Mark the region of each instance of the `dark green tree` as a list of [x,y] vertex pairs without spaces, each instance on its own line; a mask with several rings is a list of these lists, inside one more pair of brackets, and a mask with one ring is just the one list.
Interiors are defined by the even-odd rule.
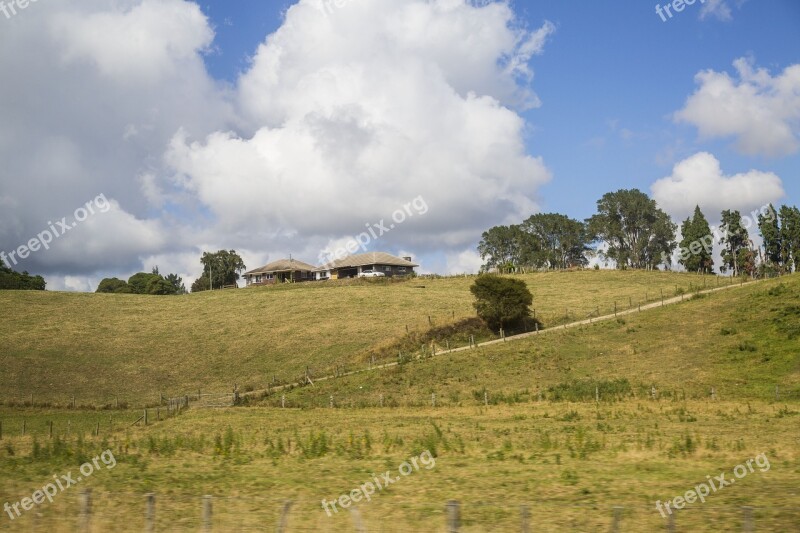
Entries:
[[514,271],[518,267],[531,265],[535,252],[535,246],[530,236],[522,231],[518,225],[496,226],[484,232],[477,250],[485,262],[482,269],[486,271],[495,267],[502,272]]
[[32,276],[26,271],[19,273],[6,266],[2,259],[0,259],[0,290],[45,290],[46,282],[43,277],[38,275]]
[[186,289],[181,277],[176,274],[170,274],[167,275],[164,279],[166,279],[174,288],[174,294],[186,294]]
[[242,258],[233,250],[227,251],[223,249],[215,253],[211,253],[205,252],[201,258],[201,263],[204,268],[202,277],[209,278],[213,282],[212,288],[223,288],[224,286],[235,285],[240,277],[240,273],[244,272],[246,268]]
[[533,266],[554,269],[564,269],[577,266],[584,266],[589,263],[585,254],[592,249],[588,246],[591,240],[587,235],[586,225],[582,222],[557,213],[543,213],[534,215],[524,221],[520,226],[522,231],[532,236],[534,244],[530,251]]
[[105,278],[100,282],[96,291],[98,293],[132,293],[133,291],[128,284],[128,283],[117,278]]
[[155,295],[172,295],[176,293],[174,285],[160,275],[156,275],[156,277],[151,278],[148,282],[146,288],[146,294]]
[[707,220],[698,205],[696,207],[693,216],[686,219],[681,226],[682,239],[680,246],[681,255],[679,261],[689,272],[699,272],[712,273],[714,262],[712,258],[714,238]]
[[489,274],[485,274],[478,277],[470,289],[476,300],[474,306],[478,315],[491,329],[496,330],[516,325],[531,315],[529,307],[532,303],[533,298],[525,283],[521,280]]
[[208,277],[203,276],[198,278],[192,283],[191,288],[191,292],[194,293],[206,291],[210,290],[210,286]]
[[730,269],[734,277],[741,275],[743,271],[742,267],[748,259],[748,252],[750,249],[750,239],[747,230],[743,227],[741,215],[739,211],[726,210],[722,212],[721,224],[720,227],[722,234],[719,244],[723,245],[722,258],[723,263],[719,270],[724,273]]
[[601,255],[615,261],[618,268],[655,268],[669,259],[676,247],[675,234],[677,227],[666,213],[657,207],[656,202],[637,189],[623,190],[605,194],[597,203],[598,212],[588,220],[588,232],[592,241],[604,243],[607,248]]
[[800,271],[800,209],[794,206],[782,205],[780,211],[780,228],[782,249],[781,254],[782,261],[786,265],[787,271]]
[[767,213],[759,214],[758,219],[758,227],[763,240],[764,254],[764,262],[774,270],[780,272],[784,263],[782,255],[783,247],[781,231],[780,231],[778,214],[773,205],[770,203]]

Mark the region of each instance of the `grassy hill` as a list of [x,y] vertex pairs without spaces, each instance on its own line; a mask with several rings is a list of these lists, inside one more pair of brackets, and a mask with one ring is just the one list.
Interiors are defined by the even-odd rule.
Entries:
[[[383,393],[385,401],[408,405],[429,405],[433,393],[440,405],[475,405],[485,402],[484,389],[491,403],[514,403],[538,400],[540,391],[544,399],[584,401],[594,400],[597,387],[602,396],[620,399],[632,396],[647,397],[655,386],[658,395],[680,398],[708,398],[713,387],[718,398],[773,399],[777,390],[782,399],[800,399],[800,274],[707,294],[688,296],[684,302],[573,329],[552,331],[542,335],[414,361],[406,365],[344,377],[291,391],[288,397],[298,405],[326,406],[331,395],[344,405],[375,405]],[[276,405],[276,395],[263,400]]]
[[[131,426],[142,411],[0,407],[2,427],[0,501],[17,501],[57,473],[75,471],[81,462],[109,448],[119,464],[112,470],[99,470],[79,486],[93,488],[93,530],[142,531],[145,493],[157,493],[157,531],[198,531],[203,495],[214,496],[214,531],[275,529],[285,500],[293,500],[288,530],[353,531],[355,517],[348,512],[329,517],[320,505],[429,450],[436,459],[435,468],[417,470],[357,507],[367,531],[444,531],[444,502],[455,498],[462,503],[462,532],[520,531],[520,505],[528,506],[535,531],[609,531],[616,514],[620,531],[658,531],[667,527],[654,502],[670,500],[721,472],[731,479],[738,466],[759,457],[770,462],[675,515],[677,530],[744,529],[744,506],[750,506],[756,530],[793,531],[800,518],[798,435],[800,412],[800,276],[795,275],[724,290],[612,320],[427,358],[266,395],[247,396],[249,408],[191,409],[177,416]],[[103,387],[97,397],[118,389],[146,395],[159,388],[153,376],[169,376],[168,386],[191,388],[193,379],[239,379],[251,369],[284,361],[288,372],[297,372],[313,357],[337,353],[362,367],[371,350],[406,337],[404,321],[418,331],[428,329],[428,311],[437,327],[470,315],[469,279],[425,280],[395,284],[313,285],[168,298],[59,294],[0,294],[0,301],[16,311],[2,325],[2,340],[16,356],[2,355],[3,371],[0,386],[21,395],[32,382],[37,393],[59,399],[76,387],[90,398],[97,381]],[[632,272],[573,272],[524,276],[535,295],[536,314],[551,326],[566,320],[566,305],[573,320],[595,313],[606,314],[630,294],[634,308],[645,294],[701,286],[704,279],[686,275]],[[0,517],[9,531],[77,531],[80,489],[72,489],[13,522]],[[248,335],[251,326],[262,324],[265,309],[286,336]],[[313,318],[317,308],[340,309],[318,327],[292,328],[293,320]],[[58,313],[62,322],[53,320],[41,339],[33,332],[17,333],[7,322],[32,326]],[[192,352],[216,342],[218,366]],[[102,348],[108,344],[142,359],[131,361]],[[78,382],[82,364],[92,360],[94,372]],[[387,308],[398,314],[397,321],[363,319],[385,317]],[[171,350],[153,351],[158,338]],[[248,350],[253,359],[238,359],[235,354]],[[51,377],[50,389],[35,372]],[[180,354],[187,359],[179,368],[174,363]],[[285,393],[288,407],[276,409]],[[82,353],[77,363],[64,355]],[[151,339],[136,340],[149,328]],[[261,359],[260,349],[276,360]],[[648,397],[655,385],[658,399]]]
[[[361,363],[375,353],[404,339],[407,326],[412,333],[457,322],[474,314],[469,288],[474,278],[416,279],[398,283],[319,283],[196,294],[177,297],[0,291],[0,305],[8,311],[0,324],[1,361],[0,386],[6,401],[24,401],[33,394],[35,403],[67,403],[73,394],[79,403],[103,405],[115,399],[135,405],[156,402],[159,394],[176,395],[199,389],[206,391],[230,391],[235,383],[245,388],[262,388],[276,376],[279,382],[288,382],[302,375],[308,365],[315,376],[331,373],[337,365]],[[681,292],[730,280],[679,273],[651,272],[581,271],[521,275],[533,293],[537,317],[548,327],[612,311],[615,303],[621,309]]]

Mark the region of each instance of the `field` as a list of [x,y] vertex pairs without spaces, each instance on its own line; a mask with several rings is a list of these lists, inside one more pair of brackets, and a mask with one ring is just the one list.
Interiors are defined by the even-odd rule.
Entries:
[[[726,281],[679,274],[603,271],[525,275],[534,294],[537,316],[553,331],[458,352],[417,353],[401,364],[278,391],[245,394],[242,406],[223,409],[189,409],[167,419],[164,409],[150,409],[150,425],[133,424],[142,409],[73,409],[21,406],[1,407],[0,502],[17,502],[52,480],[111,449],[117,466],[110,470],[102,461],[91,476],[13,521],[4,515],[0,524],[9,531],[79,531],[82,489],[92,488],[92,531],[141,531],[146,525],[146,493],[155,494],[155,531],[195,531],[201,529],[205,494],[214,509],[210,521],[214,531],[273,531],[284,518],[287,531],[447,531],[446,502],[459,501],[461,531],[538,531],[667,531],[673,519],[676,530],[721,529],[795,532],[800,521],[800,403],[800,275],[758,282],[697,296],[692,291]],[[282,326],[314,312],[287,305],[290,301],[323,306],[346,300],[377,317],[387,305],[419,332],[428,328],[428,312],[436,328],[470,316],[469,279],[416,280],[394,285],[313,286],[230,292],[175,299],[123,298],[115,301],[91,295],[0,294],[16,312],[3,327],[2,338],[15,355],[3,359],[16,372],[28,372],[21,384],[3,374],[3,389],[62,402],[69,388],[52,391],[33,378],[32,358],[48,376],[76,377],[81,365],[46,350],[52,343],[94,357],[104,385],[94,394],[91,380],[71,387],[82,397],[102,403],[118,386],[133,397],[156,395],[164,386],[144,375],[115,375],[132,362],[103,354],[100,345],[113,342],[142,355],[151,341],[137,342],[123,327],[130,312],[161,335],[212,342],[198,322],[172,323],[168,312],[225,314],[224,328],[239,335],[250,314],[241,310],[275,301],[288,308]],[[364,320],[352,309],[336,319],[353,348],[338,353],[351,369],[367,369],[370,352],[403,340],[405,323]],[[247,379],[247,361],[231,357],[217,368],[202,359],[187,377],[166,359],[152,357],[152,373],[167,373],[175,390],[198,387],[196,380],[258,384],[275,369]],[[247,336],[242,347],[270,346],[271,353],[313,340],[315,353],[334,353],[342,344],[311,327],[275,338],[264,332],[262,344]],[[646,298],[658,302],[662,288],[667,296],[687,292],[682,302],[565,330],[554,326],[589,316],[635,307]],[[351,508],[327,515],[320,502],[331,502],[389,471],[399,480]],[[723,474],[734,482],[664,518],[655,507]],[[45,340],[14,330],[50,314],[66,316],[69,326]],[[79,332],[100,316],[110,317],[116,337],[100,328],[88,348],[81,347]],[[287,365],[286,376],[300,372],[312,357],[309,351],[297,350],[297,361],[260,361],[259,365]],[[177,341],[170,341],[173,357],[191,350]],[[428,451],[435,462],[420,463]]]
[[[475,315],[469,288],[474,278],[417,279],[395,284],[369,283],[316,283],[168,297],[129,295],[51,293],[2,291],[0,305],[11,310],[0,324],[0,337],[5,348],[0,356],[2,401],[28,402],[32,393],[34,404],[69,404],[74,395],[81,405],[129,404],[141,405],[158,403],[159,392],[171,397],[199,390],[218,392],[265,387],[269,381],[288,382],[300,377],[309,366],[314,375],[329,375],[337,365],[360,364],[382,348],[402,341],[407,331],[423,332],[433,325],[447,325]],[[699,286],[728,281],[687,274],[652,272],[581,271],[522,275],[533,291],[537,316],[547,328],[601,312],[610,313],[616,300],[620,309],[659,299],[662,289],[667,296]]]

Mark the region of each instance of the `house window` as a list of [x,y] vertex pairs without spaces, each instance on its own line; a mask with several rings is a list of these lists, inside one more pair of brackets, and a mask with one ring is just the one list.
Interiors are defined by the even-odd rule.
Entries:
[[390,266],[385,266],[385,270],[386,272],[390,272],[392,271],[392,267]]
[[401,273],[405,273],[406,271],[406,267],[398,267],[398,272]]

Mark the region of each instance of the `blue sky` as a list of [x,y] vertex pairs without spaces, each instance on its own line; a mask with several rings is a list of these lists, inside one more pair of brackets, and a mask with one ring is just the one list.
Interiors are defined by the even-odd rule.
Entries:
[[[752,57],[757,65],[776,73],[800,60],[800,2],[785,0],[730,2],[731,18],[722,20],[712,15],[700,20],[700,1],[663,22],[655,10],[656,2],[629,0],[606,2],[567,0],[532,0],[511,2],[522,24],[535,28],[548,19],[558,28],[543,53],[532,60],[535,76],[532,85],[542,102],[541,107],[522,113],[530,128],[525,140],[530,153],[542,156],[553,172],[553,180],[540,190],[543,208],[583,219],[593,215],[596,201],[607,191],[637,187],[648,193],[651,182],[670,174],[673,164],[700,150],[710,151],[719,158],[727,175],[756,168],[777,173],[783,178],[787,204],[797,204],[800,198],[800,156],[778,158],[740,155],[728,139],[701,140],[692,126],[675,124],[671,117],[696,89],[694,74],[707,69],[734,74],[733,61],[740,57]],[[234,83],[265,36],[279,27],[290,2],[264,2],[256,0],[218,1],[204,2],[203,7],[217,28],[216,51],[205,58],[213,76]]]
[[5,74],[0,90],[0,251],[16,251],[55,221],[102,194],[110,207],[12,266],[45,275],[50,289],[93,291],[102,277],[126,277],[157,265],[162,272],[176,272],[190,282],[200,274],[199,257],[205,250],[236,249],[250,269],[289,255],[313,264],[415,198],[429,206],[366,248],[415,257],[427,273],[475,272],[482,262],[475,249],[482,232],[493,225],[515,223],[538,211],[560,212],[582,220],[592,215],[602,194],[622,188],[638,188],[651,195],[678,223],[699,203],[713,225],[726,207],[748,212],[769,202],[800,204],[800,3],[793,0],[697,0],[663,21],[653,1],[326,0],[268,1],[192,0],[48,0],[0,18],[0,68]]

